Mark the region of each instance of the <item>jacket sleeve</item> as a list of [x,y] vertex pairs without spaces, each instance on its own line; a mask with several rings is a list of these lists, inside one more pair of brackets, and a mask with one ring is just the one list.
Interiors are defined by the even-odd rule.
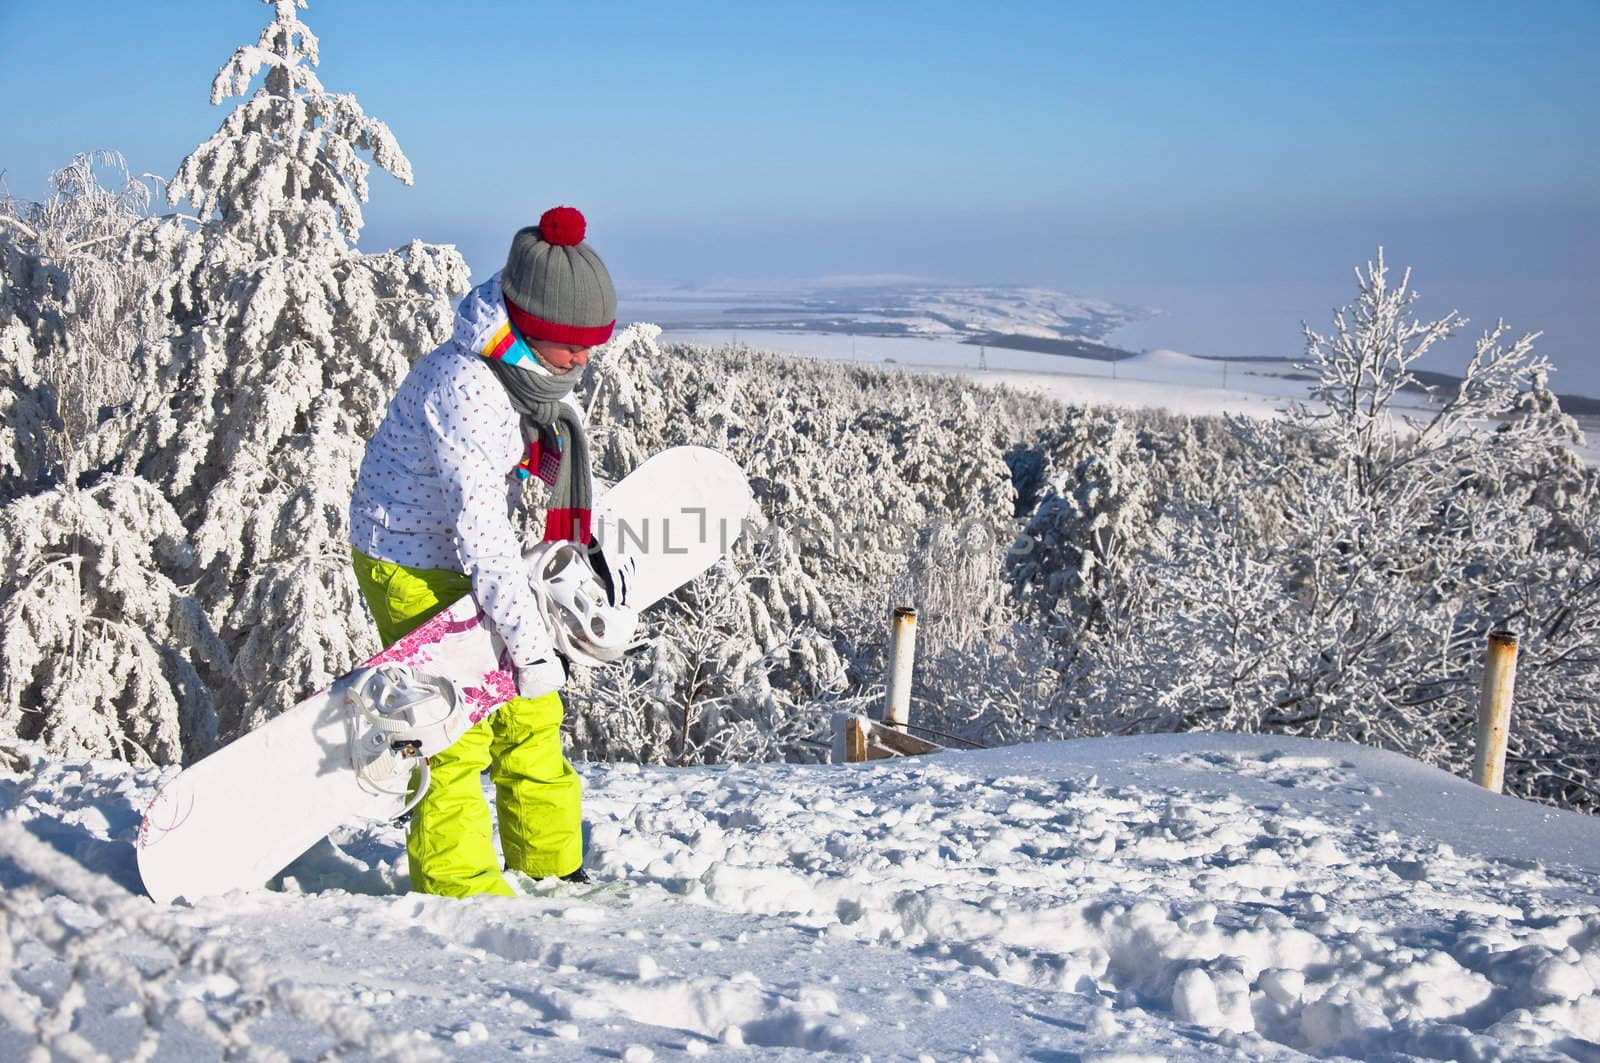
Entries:
[[460,565],[472,581],[474,595],[511,657],[511,663],[521,669],[542,658],[550,658],[553,649],[547,625],[538,606],[522,556],[522,545],[510,520],[507,479],[514,457],[507,463],[498,452],[506,448],[480,416],[472,416],[473,397],[457,387],[447,386],[430,390],[423,403],[423,417],[432,441],[436,472],[444,492],[444,503],[452,515]]

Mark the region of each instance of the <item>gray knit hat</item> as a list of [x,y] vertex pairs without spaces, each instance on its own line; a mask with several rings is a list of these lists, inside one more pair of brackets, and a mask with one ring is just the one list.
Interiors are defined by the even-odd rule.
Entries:
[[540,340],[584,346],[596,346],[607,341],[615,328],[616,296],[609,272],[597,253],[584,240],[586,221],[577,209],[560,205],[543,213],[538,226],[521,228],[514,236],[501,282],[511,322],[525,340]]

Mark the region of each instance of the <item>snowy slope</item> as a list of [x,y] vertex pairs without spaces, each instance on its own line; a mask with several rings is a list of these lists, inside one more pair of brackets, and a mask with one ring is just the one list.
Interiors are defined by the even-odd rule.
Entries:
[[474,1059],[747,1057],[750,1046],[795,1059],[820,1051],[885,1059],[1297,1059],[1308,1053],[1370,1059],[1597,1060],[1600,1045],[1600,820],[1506,799],[1390,753],[1302,740],[1195,734],[1057,743],[854,766],[751,765],[709,769],[585,766],[593,887],[525,883],[525,897],[460,901],[406,895],[401,830],[389,825],[351,829],[298,862],[277,888],[163,910],[138,897],[131,845],[140,809],[162,777],[115,764],[39,757],[0,778],[1,1058],[16,1058],[55,1026],[116,1059],[131,1056],[143,1036],[157,1059],[216,1059],[219,1041],[313,1056]]

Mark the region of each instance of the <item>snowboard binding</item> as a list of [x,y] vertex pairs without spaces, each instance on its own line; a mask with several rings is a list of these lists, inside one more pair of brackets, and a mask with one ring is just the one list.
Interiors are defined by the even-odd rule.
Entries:
[[532,583],[545,614],[556,649],[570,661],[597,668],[620,659],[632,645],[638,628],[638,612],[626,605],[614,605],[612,593],[586,555],[585,547],[571,541],[548,541],[527,550],[524,555],[533,576]]
[[427,758],[451,746],[471,725],[460,691],[451,680],[417,673],[404,664],[386,663],[355,672],[346,695],[350,711],[347,718],[349,752],[360,785],[368,792],[408,797],[404,806],[394,817],[409,813],[426,793],[431,779]]

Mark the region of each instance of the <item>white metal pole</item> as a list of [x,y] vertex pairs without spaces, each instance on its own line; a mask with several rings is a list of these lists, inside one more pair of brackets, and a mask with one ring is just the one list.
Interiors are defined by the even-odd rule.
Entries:
[[1516,670],[1517,637],[1509,631],[1495,631],[1489,637],[1476,739],[1477,751],[1473,781],[1495,793],[1502,792],[1510,714]]
[[917,615],[913,608],[897,608],[894,612],[891,630],[891,653],[887,687],[887,698],[883,719],[887,725],[905,729],[908,723],[914,659]]

